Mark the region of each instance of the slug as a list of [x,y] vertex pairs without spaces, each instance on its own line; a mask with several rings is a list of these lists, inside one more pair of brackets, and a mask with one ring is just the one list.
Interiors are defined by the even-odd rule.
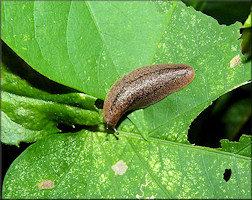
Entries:
[[105,123],[113,128],[117,135],[119,135],[115,127],[121,116],[127,112],[147,107],[151,105],[160,101],[170,94],[175,92],[185,87],[193,81],[195,73],[193,68],[191,66],[184,64],[159,64],[147,66],[144,66],[130,72],[119,79],[113,84],[108,93],[105,100],[103,108],[103,114]]

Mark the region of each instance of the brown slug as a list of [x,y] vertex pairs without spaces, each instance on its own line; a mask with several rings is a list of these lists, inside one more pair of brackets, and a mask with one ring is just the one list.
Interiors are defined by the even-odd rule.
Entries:
[[104,122],[108,125],[112,126],[116,133],[119,134],[115,128],[116,125],[121,116],[127,112],[130,111],[147,107],[153,104],[158,102],[170,94],[175,92],[185,87],[193,81],[195,73],[194,70],[191,66],[184,64],[159,64],[141,67],[128,73],[116,81],[112,86],[109,91],[107,95],[104,103],[103,110]]

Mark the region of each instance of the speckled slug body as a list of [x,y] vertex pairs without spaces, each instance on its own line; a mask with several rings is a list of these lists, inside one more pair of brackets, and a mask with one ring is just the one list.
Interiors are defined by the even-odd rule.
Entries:
[[130,72],[119,79],[113,84],[108,93],[105,100],[103,108],[104,122],[109,125],[113,127],[117,134],[115,127],[118,121],[123,114],[129,111],[147,107],[161,100],[170,94],[175,92],[185,87],[193,81],[195,72],[191,66],[184,64],[171,64],[159,64],[141,67],[135,70]]

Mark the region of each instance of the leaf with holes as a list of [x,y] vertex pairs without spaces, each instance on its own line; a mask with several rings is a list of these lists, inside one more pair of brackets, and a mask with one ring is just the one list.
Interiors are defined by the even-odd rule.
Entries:
[[[11,48],[34,69],[52,80],[103,100],[112,84],[121,76],[141,66],[159,63],[184,63],[193,66],[195,70],[195,80],[187,87],[171,95],[160,102],[145,109],[137,110],[121,120],[118,129],[120,133],[118,140],[102,131],[95,132],[84,130],[77,133],[59,134],[48,136],[32,145],[13,162],[6,175],[3,184],[3,198],[177,198],[247,198],[251,197],[250,186],[250,157],[232,152],[191,145],[187,139],[187,132],[190,124],[196,116],[221,95],[248,82],[251,78],[250,62],[246,62],[240,51],[239,30],[242,24],[236,23],[230,26],[220,26],[214,19],[187,7],[181,2],[158,2],[78,1],[60,1],[51,2],[41,1],[13,2],[3,1],[2,6],[2,39]],[[231,177],[227,182],[223,177],[226,169],[233,169]],[[96,126],[103,120],[97,117]]]
[[[18,157],[11,166],[4,180],[3,195],[6,198],[41,198],[45,199],[60,198],[133,198],[173,198],[250,198],[250,193],[251,174],[250,172],[251,162],[250,157],[226,151],[184,144],[152,138],[147,142],[141,138],[133,135],[120,135],[120,139],[116,140],[112,135],[108,136],[102,133],[92,133],[88,131],[82,131],[74,134],[70,133],[57,135],[52,135],[45,139],[39,141],[29,147]],[[41,188],[41,183],[46,180],[55,183],[52,189]],[[226,169],[232,169],[232,174],[230,178],[227,182],[223,177]]]

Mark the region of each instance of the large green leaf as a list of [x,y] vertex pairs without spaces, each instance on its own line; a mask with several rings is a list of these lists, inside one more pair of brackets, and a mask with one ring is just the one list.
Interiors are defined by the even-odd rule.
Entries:
[[[8,198],[41,198],[45,199],[58,198],[131,198],[145,198],[149,197],[156,198],[223,198],[221,199],[232,198],[238,199],[245,198],[250,198],[250,186],[251,176],[250,169],[251,161],[249,157],[240,155],[239,153],[231,153],[219,150],[177,143],[163,140],[153,139],[147,142],[141,138],[122,136],[117,140],[112,136],[108,137],[102,133],[91,133],[87,131],[83,131],[73,134],[67,134],[53,135],[32,145],[19,157],[15,161],[10,168],[4,180],[3,197]],[[230,179],[227,183],[222,177],[226,169],[232,169],[232,174]],[[43,181],[51,182],[53,186],[41,188]]]
[[[187,131],[190,124],[200,112],[221,95],[248,82],[251,78],[250,62],[245,62],[240,50],[239,31],[241,24],[237,23],[231,26],[221,26],[213,19],[178,2],[130,2],[76,1],[48,2],[44,1],[12,2],[3,1],[2,6],[2,38],[13,50],[33,68],[50,79],[104,100],[106,93],[115,80],[124,74],[140,66],[158,63],[184,63],[193,66],[196,72],[195,79],[189,86],[154,105],[147,108],[133,112],[119,124],[119,141],[110,135],[100,132],[83,131],[76,133],[58,134],[47,137],[32,145],[12,164],[4,179],[3,194],[4,198],[142,198],[150,197],[159,198],[249,198],[251,194],[250,189],[250,156],[224,150],[193,146],[187,141]],[[224,169],[232,169],[232,176],[227,183],[223,178]],[[12,121],[16,114],[9,109],[9,113],[4,113]],[[103,122],[97,115],[94,125]],[[127,171],[120,174],[115,174],[114,169]],[[60,110],[52,110],[60,115]],[[43,101],[45,108],[49,104]],[[5,97],[7,103],[12,101]],[[66,115],[62,119],[69,119]]]

